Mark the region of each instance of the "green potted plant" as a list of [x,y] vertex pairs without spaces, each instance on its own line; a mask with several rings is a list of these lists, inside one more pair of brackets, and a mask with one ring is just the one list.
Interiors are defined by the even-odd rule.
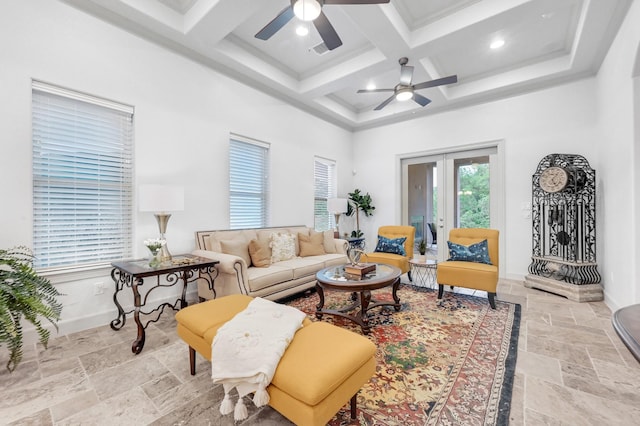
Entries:
[[38,275],[33,268],[34,257],[31,251],[22,245],[8,250],[0,249],[0,344],[6,344],[10,355],[6,367],[10,372],[14,371],[22,358],[23,335],[22,322],[23,318],[32,323],[36,328],[40,342],[47,348],[50,332],[41,325],[40,317],[46,318],[57,328],[57,322],[60,318],[62,306],[56,298],[62,294],[46,279]]
[[426,239],[423,238],[419,243],[418,248],[419,254],[421,255],[425,255],[427,247],[426,246]]
[[348,196],[347,216],[353,216],[355,213],[356,219],[356,229],[351,234],[351,238],[359,238],[363,236],[359,226],[359,212],[361,211],[368,217],[372,215],[375,208],[372,204],[371,196],[367,193],[363,195],[359,189],[355,189],[354,192],[349,193]]

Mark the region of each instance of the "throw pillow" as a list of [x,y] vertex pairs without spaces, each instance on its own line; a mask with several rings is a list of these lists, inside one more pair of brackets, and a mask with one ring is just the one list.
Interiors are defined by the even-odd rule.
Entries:
[[221,240],[220,243],[222,253],[233,255],[243,258],[245,260],[247,267],[251,266],[251,258],[249,254],[248,247],[248,243],[243,240]]
[[378,241],[374,252],[382,252],[396,254],[403,256],[406,256],[406,252],[404,246],[405,240],[406,242],[406,237],[397,238],[393,239],[388,238],[378,235]]
[[253,266],[258,267],[267,267],[271,265],[271,255],[268,243],[259,241],[253,238],[249,243],[248,250],[249,248],[249,252]]
[[328,230],[323,232],[323,242],[325,253],[333,254],[334,253],[338,253],[336,247],[336,245],[334,237],[334,231],[332,230]]
[[276,232],[271,235],[270,247],[272,251],[271,260],[272,263],[285,260],[291,259],[296,257],[296,240],[295,236],[287,233],[282,233]]
[[323,255],[326,254],[324,247],[324,237],[323,233],[317,233],[315,232],[310,235],[307,235],[299,233],[298,235],[298,239],[300,247],[300,256],[303,257],[319,255]]
[[450,258],[447,260],[456,261],[463,261],[488,264],[492,264],[489,258],[488,247],[488,243],[486,239],[476,243],[467,246],[447,241],[450,253]]

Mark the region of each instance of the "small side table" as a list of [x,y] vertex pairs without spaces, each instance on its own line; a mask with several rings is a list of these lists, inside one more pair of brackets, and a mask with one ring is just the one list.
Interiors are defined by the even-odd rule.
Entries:
[[433,259],[422,259],[412,258],[409,262],[414,283],[417,285],[432,288],[432,284],[435,284],[436,276],[437,260]]
[[[188,283],[203,279],[207,282],[215,297],[214,282],[217,272],[215,267],[220,261],[189,255],[178,255],[168,262],[163,262],[160,266],[153,268],[148,265],[148,260],[117,261],[110,264],[114,267],[111,273],[115,286],[115,291],[113,297],[114,302],[118,310],[118,317],[109,323],[113,330],[119,330],[126,324],[126,316],[132,313],[137,326],[137,336],[132,345],[132,352],[137,355],[142,351],[145,341],[145,330],[150,323],[158,321],[166,306],[174,310],[182,309],[188,305],[185,298]],[[181,297],[173,303],[164,303],[146,312],[142,310],[146,305],[148,299],[153,290],[162,287],[171,287],[180,282],[183,283]],[[125,286],[131,288],[133,293],[134,309],[125,312],[118,300],[118,294]],[[157,282],[141,295],[139,287],[142,287],[146,277],[155,277]],[[140,314],[147,315],[157,312],[155,319],[151,319],[144,323],[140,318]],[[160,283],[160,277],[164,275],[166,282]]]

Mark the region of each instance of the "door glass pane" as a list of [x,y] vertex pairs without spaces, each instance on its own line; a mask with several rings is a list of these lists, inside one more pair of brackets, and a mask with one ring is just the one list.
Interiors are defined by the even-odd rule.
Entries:
[[409,225],[416,227],[415,241],[417,253],[420,242],[424,240],[428,249],[435,247],[437,237],[435,235],[436,226],[438,214],[437,209],[437,194],[436,161],[416,164],[408,165],[408,207]]
[[488,228],[490,224],[490,179],[489,156],[458,159],[454,160],[456,188],[455,207],[456,212],[455,223],[455,227],[464,228]]

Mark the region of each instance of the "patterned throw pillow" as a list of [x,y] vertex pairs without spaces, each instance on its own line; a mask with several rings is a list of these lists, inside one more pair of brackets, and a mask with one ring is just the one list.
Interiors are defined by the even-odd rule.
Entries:
[[406,252],[404,248],[404,244],[406,240],[406,237],[391,239],[378,235],[378,240],[377,245],[374,251],[377,252],[382,252],[396,254],[403,256],[406,256]]
[[275,232],[271,236],[270,246],[272,250],[271,263],[291,259],[296,257],[296,246],[295,242],[296,240],[294,235],[286,233]]
[[467,246],[447,241],[450,253],[450,258],[447,260],[456,261],[464,261],[469,262],[482,263],[491,265],[492,264],[489,258],[488,247],[488,243],[486,239],[477,243]]

